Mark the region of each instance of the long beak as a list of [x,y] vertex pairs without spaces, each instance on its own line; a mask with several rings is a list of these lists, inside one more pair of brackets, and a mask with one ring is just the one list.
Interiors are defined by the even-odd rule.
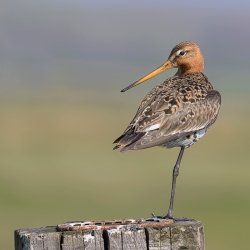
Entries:
[[155,70],[132,84],[121,90],[121,92],[124,92],[133,87],[135,87],[135,86],[152,78],[159,74],[164,72],[165,71],[174,67],[171,61],[169,60],[165,62],[165,63]]

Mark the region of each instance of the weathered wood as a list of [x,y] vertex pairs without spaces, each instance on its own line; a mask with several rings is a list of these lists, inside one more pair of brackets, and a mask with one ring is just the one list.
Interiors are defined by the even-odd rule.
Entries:
[[112,229],[106,230],[108,235],[109,244],[106,245],[110,246],[107,248],[111,250],[117,249],[115,250],[122,250],[122,236],[121,232],[118,227],[117,229]]
[[188,221],[186,222],[181,222],[175,223],[175,227],[170,227],[171,229],[171,250],[188,249],[201,250],[205,249],[204,235],[204,231],[203,226],[201,222],[196,222],[195,226],[194,227],[193,222]]
[[163,250],[168,249],[170,250],[171,248],[171,243],[170,239],[171,235],[171,228],[169,227],[148,227],[146,229],[145,228],[148,239],[148,245],[150,250],[157,250],[159,249]]
[[103,230],[99,229],[57,232],[55,227],[49,227],[34,229],[20,229],[15,231],[15,250],[98,250],[177,250],[183,249],[192,250],[204,250],[204,232],[202,223],[198,221],[181,221],[170,225],[158,227],[154,226],[149,226],[143,227],[138,224],[130,224]]
[[61,242],[61,249],[64,250],[84,250],[83,232],[81,231],[67,231],[62,233]]
[[95,237],[95,250],[104,250],[104,245],[103,232],[100,230],[96,230],[94,231]]
[[159,249],[164,250],[178,250],[182,249],[195,250],[201,250],[205,249],[204,240],[204,235],[203,226],[201,222],[195,221],[181,221],[171,225],[167,227],[147,227],[146,230],[148,237],[149,250],[155,250]]
[[147,245],[146,238],[145,229],[143,228],[139,225],[128,225],[122,229],[122,242],[123,250],[132,250],[136,249],[141,250],[147,250]]
[[60,250],[60,246],[61,232],[56,232],[56,227],[43,227],[45,228],[21,229],[15,231],[15,250],[42,250],[46,249],[51,250]]

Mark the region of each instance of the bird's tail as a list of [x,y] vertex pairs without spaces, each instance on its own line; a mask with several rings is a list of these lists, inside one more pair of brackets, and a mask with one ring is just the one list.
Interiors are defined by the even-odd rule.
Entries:
[[114,142],[117,145],[112,149],[114,150],[119,148],[128,146],[130,145],[141,138],[145,133],[146,132],[143,132],[135,133],[133,129],[126,131],[124,134],[117,138]]

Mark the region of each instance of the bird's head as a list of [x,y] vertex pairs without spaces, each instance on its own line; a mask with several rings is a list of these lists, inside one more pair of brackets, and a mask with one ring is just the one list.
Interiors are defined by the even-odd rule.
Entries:
[[175,68],[178,68],[178,75],[185,75],[191,73],[197,72],[201,72],[203,70],[204,66],[204,61],[200,48],[193,42],[182,42],[174,47],[170,54],[167,62]]
[[176,75],[181,76],[183,76],[190,73],[195,73],[202,72],[202,71],[204,67],[204,60],[201,51],[197,45],[193,42],[187,41],[180,43],[173,48],[169,56],[167,61],[164,63],[158,68],[142,78],[134,83],[123,89],[121,92],[124,92],[129,89],[141,83],[146,81],[155,76],[169,69],[174,68],[178,68]]

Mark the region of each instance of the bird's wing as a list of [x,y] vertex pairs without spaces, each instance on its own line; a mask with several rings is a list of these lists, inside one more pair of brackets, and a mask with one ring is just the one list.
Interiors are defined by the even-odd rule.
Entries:
[[135,126],[135,124],[139,117],[141,117],[147,108],[151,106],[154,101],[155,103],[155,96],[156,98],[161,91],[161,87],[158,87],[164,84],[166,82],[162,82],[164,83],[158,85],[150,91],[142,101],[135,115],[135,116],[130,123],[126,129],[123,134],[124,134],[128,131],[133,127]]
[[219,111],[221,99],[219,92],[214,90],[206,91],[199,93],[193,89],[189,91],[186,90],[182,93],[181,89],[171,88],[171,91],[162,92],[159,94],[153,97],[146,107],[139,109],[136,115],[129,126],[125,131],[125,133],[122,139],[126,139],[126,134],[130,133],[130,137],[137,136],[136,140],[126,140],[126,144],[121,141],[117,142],[126,147],[121,151],[136,150],[155,146],[178,138],[186,135],[194,131],[208,127],[216,120]]

